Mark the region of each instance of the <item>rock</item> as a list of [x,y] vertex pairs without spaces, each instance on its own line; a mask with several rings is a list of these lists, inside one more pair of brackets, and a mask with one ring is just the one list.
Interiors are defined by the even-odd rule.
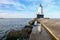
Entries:
[[26,29],[29,35],[32,31],[32,28],[34,27],[26,25],[26,26],[24,27],[25,31]]
[[32,29],[33,27],[31,25],[27,25],[23,28],[28,28]]
[[32,26],[25,26],[24,29],[20,30],[21,31],[14,30],[10,31],[7,36],[6,40],[15,40],[19,39],[20,40],[27,39],[31,33],[32,29]]
[[16,30],[13,30],[9,32],[7,36],[6,40],[18,40],[16,39],[20,37],[20,32]]

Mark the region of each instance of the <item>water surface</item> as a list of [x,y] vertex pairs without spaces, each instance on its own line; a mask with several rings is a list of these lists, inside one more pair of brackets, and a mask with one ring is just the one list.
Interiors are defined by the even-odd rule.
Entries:
[[4,19],[0,19],[0,39],[4,38],[2,39],[4,39],[9,31],[14,30],[22,30],[20,29],[24,28],[25,25],[29,25],[28,22],[28,21],[32,19],[28,18],[6,18]]

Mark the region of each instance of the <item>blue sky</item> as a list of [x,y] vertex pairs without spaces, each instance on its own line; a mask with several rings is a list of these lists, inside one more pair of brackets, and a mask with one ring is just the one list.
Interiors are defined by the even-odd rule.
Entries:
[[60,18],[60,0],[0,0],[0,19],[1,17],[6,18],[35,18],[38,10],[38,8],[40,4],[41,2],[43,6],[43,11],[44,17],[55,18]]

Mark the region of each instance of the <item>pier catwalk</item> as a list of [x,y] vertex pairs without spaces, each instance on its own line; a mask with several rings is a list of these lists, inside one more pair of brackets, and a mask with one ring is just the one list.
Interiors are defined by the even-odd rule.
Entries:
[[44,28],[42,26],[42,30],[41,34],[38,30],[38,26],[34,26],[32,30],[32,32],[30,36],[30,39],[28,40],[52,40]]

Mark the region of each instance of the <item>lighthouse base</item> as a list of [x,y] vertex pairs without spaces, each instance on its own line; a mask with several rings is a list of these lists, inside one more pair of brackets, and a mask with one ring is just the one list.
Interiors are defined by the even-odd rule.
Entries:
[[37,14],[37,18],[44,18],[44,15],[42,14]]

